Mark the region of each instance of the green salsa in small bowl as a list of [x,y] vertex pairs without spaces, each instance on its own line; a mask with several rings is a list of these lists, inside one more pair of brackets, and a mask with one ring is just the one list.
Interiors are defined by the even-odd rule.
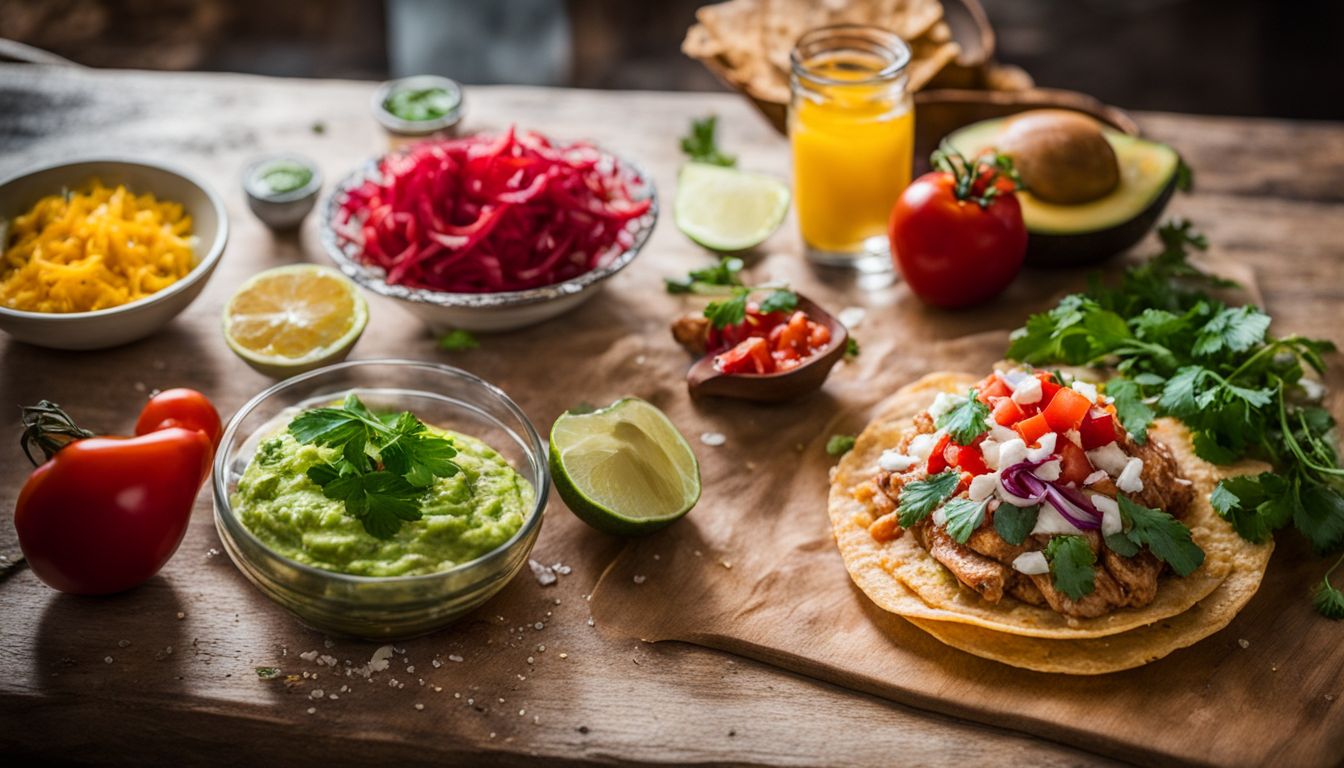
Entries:
[[453,135],[464,114],[464,100],[462,86],[450,78],[433,75],[418,75],[381,83],[374,93],[371,106],[376,120],[382,125],[391,138],[393,145],[437,135]]
[[299,226],[314,206],[321,190],[322,176],[316,163],[298,154],[283,153],[261,157],[249,164],[243,173],[243,186],[250,210],[271,229],[288,230]]
[[216,526],[226,553],[255,586],[306,624],[326,632],[372,639],[402,638],[437,630],[488,600],[523,568],[539,531],[550,480],[543,443],[525,415],[503,392],[467,372],[438,364],[405,360],[372,360],[340,363],[286,380],[255,397],[230,420],[215,460],[213,483]]

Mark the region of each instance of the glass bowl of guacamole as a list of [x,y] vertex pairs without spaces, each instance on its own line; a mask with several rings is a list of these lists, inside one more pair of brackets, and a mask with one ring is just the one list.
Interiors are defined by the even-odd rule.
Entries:
[[433,363],[405,360],[370,360],[341,363],[288,379],[255,396],[230,420],[215,458],[213,484],[215,523],[227,555],[256,587],[308,625],[326,632],[372,639],[406,638],[438,629],[487,601],[523,568],[538,534],[550,485],[544,443],[522,410],[498,388],[465,371]]

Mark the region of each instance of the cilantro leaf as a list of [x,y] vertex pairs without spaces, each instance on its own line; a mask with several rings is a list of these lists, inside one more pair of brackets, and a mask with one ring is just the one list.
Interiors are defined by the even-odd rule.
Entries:
[[366,433],[367,425],[359,415],[341,408],[318,408],[304,411],[288,424],[288,430],[299,443],[322,445],[344,444]]
[[458,454],[450,440],[431,434],[425,425],[408,412],[402,412],[393,426],[396,435],[379,447],[381,459],[388,470],[405,478],[411,485],[421,488],[428,488],[437,477],[452,477],[462,470],[452,459]]
[[713,266],[697,270],[692,270],[683,278],[665,278],[665,287],[668,293],[679,294],[721,292],[723,288],[742,285],[740,273],[745,263],[738,257],[727,256],[722,258]]
[[1033,505],[1026,507],[1020,507],[1004,502],[994,510],[993,523],[996,531],[1003,540],[1013,546],[1021,546],[1036,524],[1040,505]]
[[1157,558],[1167,563],[1179,576],[1188,576],[1204,562],[1205,553],[1192,539],[1190,531],[1186,526],[1166,512],[1145,507],[1135,502],[1122,493],[1118,498],[1121,518],[1124,523],[1126,537],[1136,545],[1146,545]]
[[988,406],[976,399],[976,393],[973,388],[968,394],[966,401],[959,404],[940,416],[936,421],[937,428],[946,430],[954,442],[963,446],[969,445],[978,437],[988,431],[986,420],[990,413]]
[[925,479],[909,482],[903,486],[899,495],[898,513],[901,527],[908,528],[924,518],[946,499],[954,493],[960,482],[960,473],[950,470]]
[[720,329],[741,323],[745,320],[749,290],[745,288],[736,288],[731,298],[712,302],[704,309],[704,316],[709,319],[713,327]]
[[1330,582],[1330,575],[1344,563],[1344,557],[1341,557],[1324,575],[1321,582],[1316,588],[1313,595],[1313,605],[1320,614],[1332,620],[1344,620],[1344,592],[1332,586]]
[[1045,556],[1048,562],[1055,588],[1073,600],[1079,600],[1095,590],[1095,555],[1085,537],[1074,535],[1059,535],[1051,538],[1045,550]]
[[438,345],[441,349],[448,351],[461,351],[479,348],[479,341],[470,332],[463,329],[453,329],[439,338]]
[[760,307],[762,313],[792,312],[796,309],[798,301],[797,294],[790,290],[780,289],[774,291],[761,302]]
[[1134,557],[1140,550],[1140,546],[1123,533],[1116,533],[1105,536],[1104,540],[1109,549],[1123,557]]
[[736,166],[736,157],[722,153],[716,143],[717,116],[711,115],[704,118],[692,120],[690,133],[679,141],[681,149],[692,161],[728,167]]
[[852,336],[847,336],[846,347],[844,357],[848,359],[856,358],[861,352],[860,346],[856,339]]
[[1107,395],[1113,398],[1117,414],[1124,428],[1133,436],[1136,443],[1143,444],[1147,441],[1147,430],[1157,413],[1145,402],[1141,386],[1133,380],[1117,377],[1105,383],[1104,390]]
[[1219,311],[1199,330],[1191,352],[1198,357],[1207,357],[1223,350],[1234,352],[1243,352],[1262,342],[1270,323],[1270,317],[1252,306],[1243,306],[1232,308],[1224,308]]
[[973,501],[967,498],[956,498],[946,503],[942,509],[946,519],[945,527],[949,535],[959,543],[966,543],[974,531],[983,523],[987,501]]
[[1303,485],[1300,492],[1302,502],[1294,509],[1293,519],[1296,526],[1308,539],[1317,553],[1324,554],[1344,546],[1344,497],[1335,488],[1319,483],[1312,483]]
[[422,517],[417,500],[423,492],[398,475],[385,470],[360,474],[356,473],[342,474],[333,466],[325,464],[312,467],[308,470],[308,477],[321,486],[325,497],[344,502],[347,513],[360,520],[367,532],[379,539],[390,539],[400,527],[402,521],[418,520]]
[[830,437],[825,447],[826,453],[831,456],[836,457],[841,456],[850,451],[854,446],[856,441],[856,437],[852,435],[835,434]]

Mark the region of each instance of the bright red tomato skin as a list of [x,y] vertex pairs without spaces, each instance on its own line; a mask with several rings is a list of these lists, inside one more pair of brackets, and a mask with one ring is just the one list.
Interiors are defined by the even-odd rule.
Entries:
[[211,402],[200,391],[184,388],[174,388],[154,394],[145,405],[136,422],[134,434],[142,435],[170,427],[179,427],[204,432],[212,445],[217,447],[222,433],[222,425],[218,413]]
[[213,447],[204,432],[172,427],[133,438],[91,438],[71,443],[31,474],[18,497],[14,521],[24,555],[36,575],[45,583],[64,592],[89,595],[122,592],[152,577],[176,551],[185,533],[197,493],[203,482],[201,466],[208,466]]
[[955,309],[982,303],[1000,294],[1021,270],[1028,238],[1016,194],[1002,192],[985,209],[973,200],[957,200],[953,176],[945,172],[931,172],[917,179],[904,191],[894,207],[889,221],[889,236],[893,260],[913,292],[925,302],[942,308]]

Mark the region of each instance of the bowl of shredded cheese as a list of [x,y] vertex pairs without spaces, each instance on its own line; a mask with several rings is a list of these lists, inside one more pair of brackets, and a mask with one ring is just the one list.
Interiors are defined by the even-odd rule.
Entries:
[[182,171],[154,163],[112,159],[91,159],[39,168],[0,182],[0,329],[23,342],[60,349],[97,349],[126,343],[154,333],[189,305],[202,290],[224,251],[229,226],[222,200],[202,182]]

